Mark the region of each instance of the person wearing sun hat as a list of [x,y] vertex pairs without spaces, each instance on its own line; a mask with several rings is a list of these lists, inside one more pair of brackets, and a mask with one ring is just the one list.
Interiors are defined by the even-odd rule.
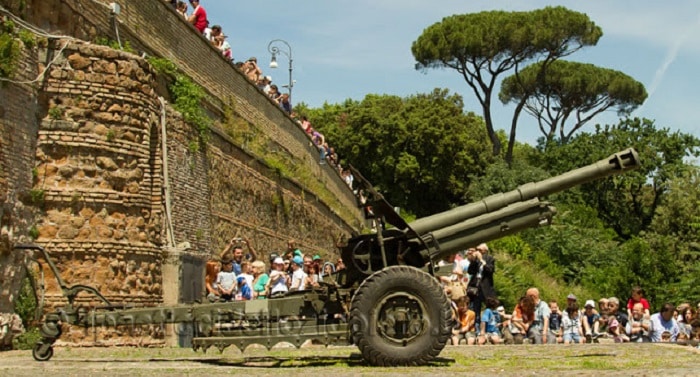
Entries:
[[[577,307],[579,307],[577,302],[577,298],[573,293],[569,293],[567,297],[567,302],[566,307],[564,307],[561,314],[562,314],[562,318],[568,316],[567,308],[573,305],[573,304],[577,304]],[[583,310],[579,308],[579,318],[581,318],[583,314]]]
[[587,343],[591,343],[593,339],[595,339],[599,336],[600,316],[595,310],[596,302],[590,299],[585,302],[583,315],[582,319],[585,338]]
[[288,276],[284,269],[284,260],[280,257],[276,257],[272,263],[272,268],[268,282],[270,295],[282,294],[288,291],[287,283]]

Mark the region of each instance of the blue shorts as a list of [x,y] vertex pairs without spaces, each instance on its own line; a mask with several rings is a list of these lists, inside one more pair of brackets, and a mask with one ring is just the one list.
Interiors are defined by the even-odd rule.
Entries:
[[566,333],[563,335],[563,339],[565,343],[571,343],[573,340],[573,343],[581,343],[581,338],[579,334],[576,334]]

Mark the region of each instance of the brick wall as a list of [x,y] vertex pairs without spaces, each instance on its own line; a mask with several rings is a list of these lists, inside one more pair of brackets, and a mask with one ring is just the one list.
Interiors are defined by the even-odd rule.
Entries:
[[[318,153],[298,127],[160,0],[141,0],[122,3],[120,35],[137,48],[155,55],[160,50],[211,93],[207,109],[215,117],[223,116],[230,101],[237,116],[268,137],[270,145],[304,166],[337,197],[337,203],[326,203],[293,177],[282,177],[238,145],[221,130],[214,129],[206,149],[192,150],[191,145],[197,133],[177,112],[156,98],[168,92],[143,58],[102,47],[51,39],[47,51],[25,51],[22,67],[14,79],[34,79],[47,63],[60,54],[41,83],[0,86],[0,152],[3,235],[2,269],[3,291],[0,310],[11,311],[13,293],[17,291],[22,256],[9,249],[31,226],[40,232],[36,242],[49,247],[67,283],[96,285],[109,300],[151,305],[162,303],[169,287],[186,278],[182,268],[170,277],[161,272],[166,263],[176,263],[194,258],[205,259],[217,253],[232,236],[249,237],[261,256],[281,250],[292,237],[307,251],[324,255],[332,254],[336,240],[361,226],[360,212],[352,209],[355,219],[350,223],[338,215],[339,207],[354,208],[354,198],[334,169],[317,163]],[[95,1],[65,0],[0,0],[0,4],[52,33],[69,34],[85,40],[110,34],[108,12]],[[48,305],[55,306],[63,302],[56,286],[49,281]],[[41,203],[25,206],[19,196],[26,198],[33,192],[43,194]],[[166,213],[163,193],[171,200],[172,212]],[[85,334],[74,333],[71,340],[85,341]],[[164,181],[163,164],[168,164],[168,181]],[[167,135],[164,148],[163,126]],[[175,234],[167,234],[171,225]]]
[[[14,308],[13,303],[20,286],[24,273],[21,267],[26,260],[26,254],[11,249],[13,243],[24,241],[33,222],[34,211],[31,206],[26,206],[23,201],[29,199],[32,186],[32,169],[34,165],[34,158],[38,125],[35,116],[37,108],[37,93],[32,84],[0,83],[0,312],[12,312]],[[32,81],[38,76],[36,55],[25,50],[22,55],[20,66],[14,79],[16,81]]]
[[[302,164],[306,165],[341,202],[345,208],[354,208],[355,200],[335,169],[317,164],[317,151],[309,144],[309,139],[293,121],[228,62],[221,55],[218,50],[209,43],[165,2],[160,0],[118,0],[122,10],[116,18],[120,41],[129,43],[138,51],[153,55],[167,58],[174,62],[190,77],[210,93],[208,108],[215,116],[223,116],[224,108],[230,103],[234,104],[235,112],[268,136]],[[92,0],[0,0],[1,4],[33,23],[47,30],[73,36],[80,39],[91,41],[98,37],[106,37],[113,40],[117,39],[111,11],[104,4],[109,3]],[[354,211],[356,219],[349,225],[356,228],[364,224],[359,211]]]

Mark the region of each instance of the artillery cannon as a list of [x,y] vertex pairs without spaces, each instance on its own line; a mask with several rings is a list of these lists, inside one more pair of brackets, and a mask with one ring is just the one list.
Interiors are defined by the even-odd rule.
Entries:
[[[298,347],[311,338],[326,344],[356,344],[367,362],[375,366],[422,365],[436,358],[450,337],[453,322],[450,302],[435,276],[437,260],[463,249],[529,228],[549,224],[556,210],[538,198],[578,185],[637,168],[640,162],[635,150],[627,149],[595,163],[539,182],[525,184],[512,191],[493,195],[476,202],[408,223],[403,220],[386,200],[356,171],[352,171],[367,197],[358,202],[380,225],[375,233],[355,236],[339,247],[347,268],[324,278],[319,287],[310,290],[290,292],[283,296],[260,300],[138,308],[129,308],[111,303],[94,288],[82,285],[67,286],[44,248],[33,245],[20,245],[16,248],[39,251],[48,263],[68,301],[68,305],[45,316],[40,332],[42,337],[33,350],[33,357],[39,361],[49,360],[53,354],[52,344],[61,336],[61,322],[86,327],[178,323],[191,323],[195,327],[192,345],[195,350],[216,347],[221,350],[233,344],[243,351],[249,344],[261,344],[269,348],[280,342],[288,342]],[[83,291],[94,294],[106,306],[86,308],[74,304],[77,294]]]

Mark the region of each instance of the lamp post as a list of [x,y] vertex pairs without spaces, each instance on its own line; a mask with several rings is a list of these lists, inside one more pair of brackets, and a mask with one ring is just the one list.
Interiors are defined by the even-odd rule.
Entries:
[[[293,66],[292,49],[288,42],[284,40],[280,39],[276,39],[269,42],[268,47],[268,51],[272,54],[271,61],[269,66],[274,69],[278,67],[277,57],[280,53],[288,57],[289,63],[289,77],[288,90],[290,104],[292,99],[292,90],[294,83],[292,77]],[[287,50],[282,49],[274,44],[282,44],[286,45]]]

